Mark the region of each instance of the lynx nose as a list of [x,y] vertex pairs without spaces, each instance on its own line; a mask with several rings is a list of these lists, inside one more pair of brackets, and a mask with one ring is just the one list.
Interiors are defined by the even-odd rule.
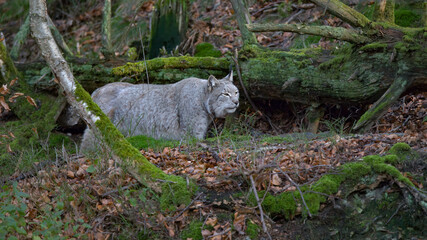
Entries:
[[232,102],[236,105],[236,109],[239,105],[239,103],[238,99],[233,99]]

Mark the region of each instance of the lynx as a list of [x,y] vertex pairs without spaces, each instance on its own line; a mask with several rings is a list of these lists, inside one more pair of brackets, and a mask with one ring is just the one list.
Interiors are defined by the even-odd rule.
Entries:
[[[108,84],[93,92],[92,97],[102,110],[111,120],[114,125],[127,137],[137,135],[145,135],[157,138],[179,140],[188,135],[193,136],[198,139],[204,138],[210,124],[214,118],[223,118],[228,114],[234,113],[239,105],[239,91],[233,83],[232,71],[225,78],[218,80],[212,75],[206,80],[192,77],[185,79],[173,84],[164,85],[142,84],[137,85],[120,82]],[[82,150],[93,148],[95,139],[91,130],[86,128],[81,145]]]

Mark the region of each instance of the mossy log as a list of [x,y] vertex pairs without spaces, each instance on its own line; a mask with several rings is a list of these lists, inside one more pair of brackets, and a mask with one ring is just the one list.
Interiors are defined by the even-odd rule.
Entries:
[[[307,104],[317,103],[354,104],[372,103],[381,97],[392,84],[397,76],[401,76],[418,88],[427,88],[425,64],[424,60],[427,54],[425,48],[411,42],[403,41],[392,45],[382,44],[370,44],[361,48],[348,44],[332,53],[318,49],[293,50],[288,52],[263,50],[254,45],[246,46],[240,51],[240,65],[245,86],[253,99],[282,100]],[[198,57],[185,57],[158,58],[146,61],[150,83],[172,83],[191,76],[207,78],[210,73],[220,77],[227,74],[231,60],[226,58]],[[71,61],[71,67],[77,79],[87,91],[91,91],[108,83],[118,81],[125,81],[133,83],[147,83],[144,62],[128,62],[123,66],[123,62],[109,63]],[[39,79],[42,74],[33,68],[40,68],[38,64],[17,66],[29,78]]]
[[[415,44],[402,42],[393,46],[383,45],[371,45],[362,49],[350,45],[345,46],[331,54],[329,52],[316,49],[294,50],[287,52],[263,50],[253,45],[244,47],[240,53],[240,65],[245,86],[248,90],[251,97],[261,99],[273,99],[299,102],[307,104],[316,103],[326,103],[349,104],[371,103],[376,100],[391,86],[396,76],[401,76],[410,81],[414,80],[416,84],[426,87],[426,73],[423,67],[426,50],[421,48],[410,50]],[[161,73],[165,77],[170,70],[193,69],[199,68],[222,71],[226,74],[228,67],[227,59],[179,57],[177,58],[164,58],[154,59],[147,62],[150,79]],[[144,82],[144,62],[128,63],[128,64],[113,69],[112,73],[121,77],[138,78]],[[392,55],[397,56],[391,61],[390,59]]]

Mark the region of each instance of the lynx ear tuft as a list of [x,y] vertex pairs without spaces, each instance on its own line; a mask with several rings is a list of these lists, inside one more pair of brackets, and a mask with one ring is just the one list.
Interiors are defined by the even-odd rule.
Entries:
[[212,75],[210,75],[208,79],[208,87],[209,91],[213,91],[211,90],[216,87],[219,84],[217,79]]
[[223,79],[225,80],[229,80],[227,81],[233,82],[233,71],[234,70],[230,69],[230,73]]

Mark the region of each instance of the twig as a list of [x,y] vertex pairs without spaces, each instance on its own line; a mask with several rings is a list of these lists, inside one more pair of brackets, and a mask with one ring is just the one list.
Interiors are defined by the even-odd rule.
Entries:
[[266,234],[267,232],[267,228],[265,224],[264,217],[264,213],[261,204],[258,194],[256,190],[255,183],[253,178],[252,175],[249,175],[249,176],[251,183],[255,198],[256,198],[257,204],[260,211],[260,216],[262,224],[263,230]]
[[[200,142],[196,144],[201,147],[211,153],[214,159],[219,162],[223,162],[223,161],[219,156],[217,152],[216,152],[206,144]],[[225,160],[224,162],[226,162]]]
[[386,223],[386,225],[390,222],[393,217],[397,214],[400,209],[404,204],[405,203],[400,203],[402,204],[399,204],[398,208],[396,210],[388,220]]
[[193,204],[202,194],[203,193],[199,193],[190,203],[191,204],[189,204],[182,210],[181,211],[179,214],[171,219],[171,222],[173,222],[182,215],[185,211],[189,209],[192,204],[193,206]]
[[308,215],[311,219],[312,215],[306,203],[302,192],[298,184],[292,180],[292,178],[285,172],[279,167],[276,168],[283,174],[284,174],[287,179],[296,187],[299,192],[303,203],[308,213]]
[[148,69],[146,61],[145,52],[144,44],[142,38],[141,28],[139,26],[138,31],[139,29],[139,35],[141,40],[139,41],[141,41],[142,51],[144,64],[146,71],[145,69],[147,80],[148,85],[150,83],[149,78]]
[[291,22],[294,18],[301,14],[304,10],[299,10],[299,11],[291,16],[285,23],[287,24]]
[[245,95],[248,101],[254,109],[255,111],[259,113],[264,120],[267,121],[275,132],[277,134],[279,134],[279,131],[277,127],[272,123],[270,118],[262,113],[257,107],[249,96],[249,95],[243,83],[242,78],[240,71],[240,67],[238,62],[237,49],[235,49],[235,57],[231,57],[234,62],[236,66],[236,70],[238,75],[239,81],[241,85]]
[[105,197],[118,192],[121,191],[126,190],[130,188],[132,188],[136,186],[140,185],[140,183],[136,183],[134,184],[130,184],[132,185],[125,186],[119,189],[112,190],[101,195],[99,196],[104,197]]
[[232,230],[230,229],[232,228],[229,228],[221,232],[213,234],[213,235],[207,237],[210,238],[211,238],[222,235]]

